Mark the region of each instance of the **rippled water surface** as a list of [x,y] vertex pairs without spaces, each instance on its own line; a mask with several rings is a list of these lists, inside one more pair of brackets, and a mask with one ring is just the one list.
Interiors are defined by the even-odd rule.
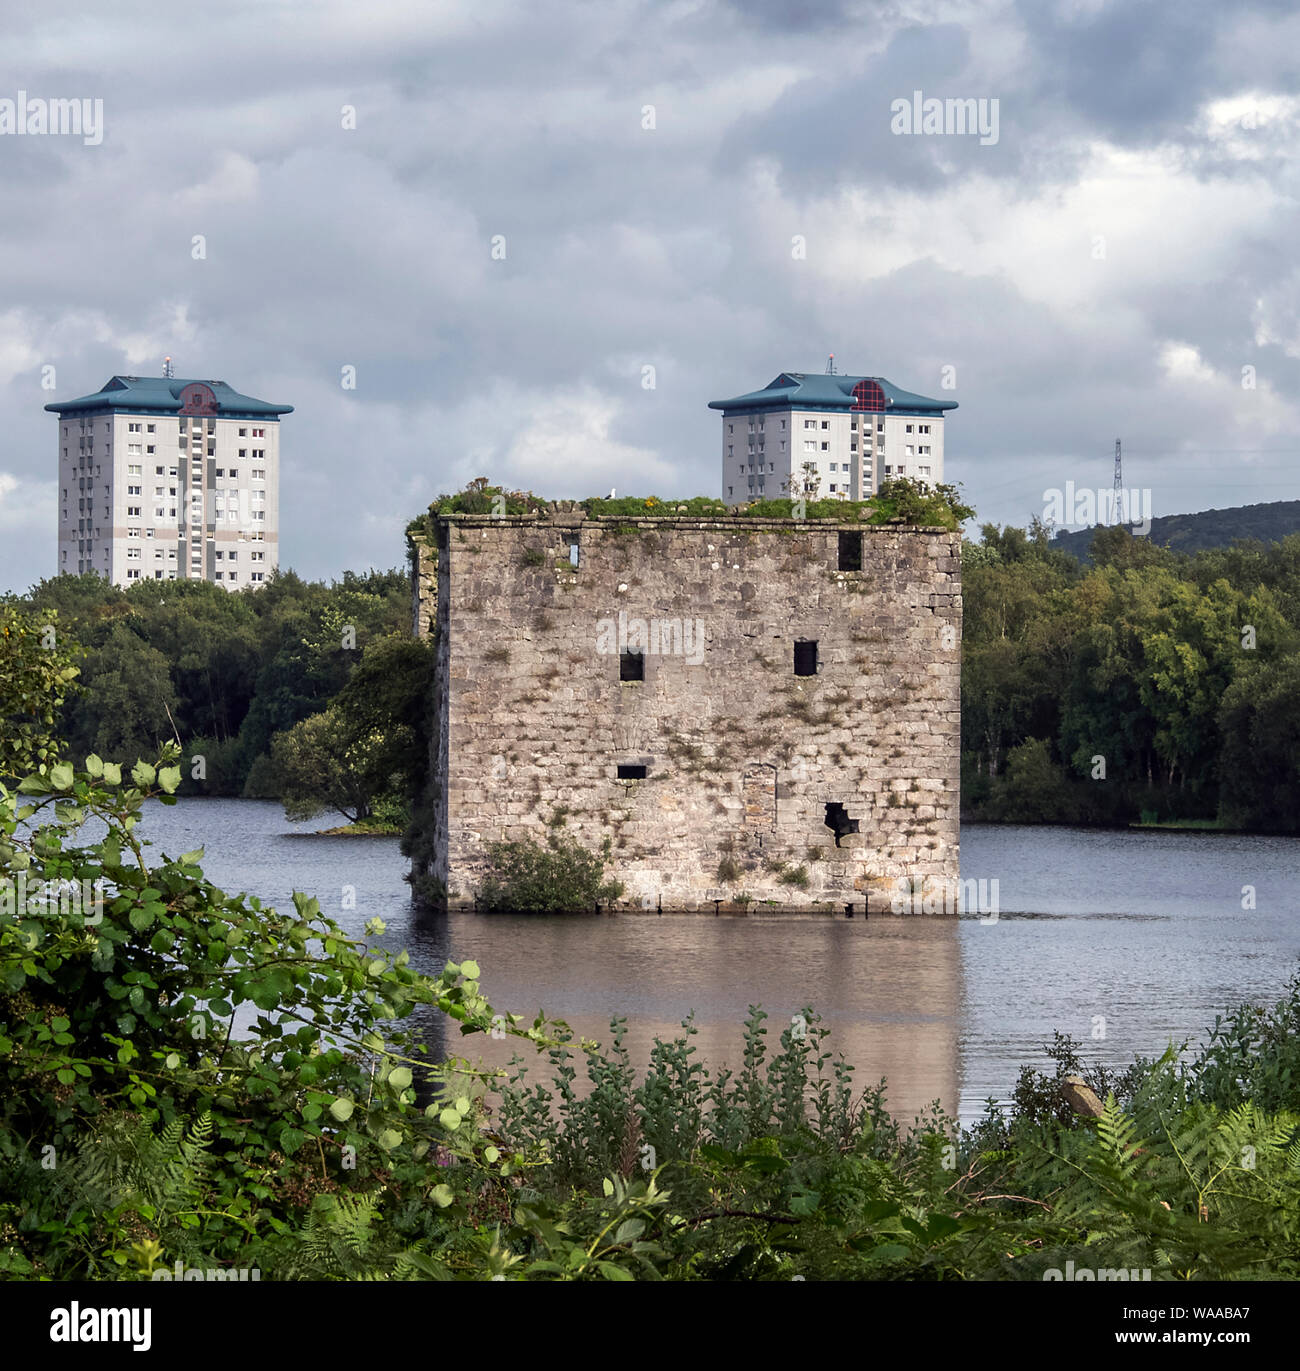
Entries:
[[[1236,999],[1279,996],[1300,956],[1300,840],[1267,837],[967,825],[962,834],[962,876],[999,882],[997,920],[673,916],[565,917],[453,915],[415,918],[396,839],[313,836],[314,824],[291,824],[272,802],[188,799],[171,808],[152,807],[141,831],[171,855],[205,844],[205,871],[216,884],[281,905],[298,888],[318,897],[324,910],[357,934],[373,915],[388,922],[385,943],[408,947],[416,964],[435,971],[448,959],[479,961],[486,993],[497,1008],[564,1017],[585,1036],[607,1038],[610,1016],[624,1015],[634,1060],[644,1061],[652,1037],[670,1032],[693,1010],[699,1049],[712,1064],[737,1061],[746,1007],[761,1003],[777,1030],[807,1003],[817,1007],[863,1082],[888,1076],[893,1109],[909,1118],[936,1098],[969,1121],[988,1096],[1006,1098],[1022,1062],[1043,1063],[1041,1045],[1059,1027],[1117,1065],[1199,1033]],[[447,1045],[500,1063],[514,1049],[477,1037]],[[1243,909],[1243,887],[1253,887],[1255,909]]]

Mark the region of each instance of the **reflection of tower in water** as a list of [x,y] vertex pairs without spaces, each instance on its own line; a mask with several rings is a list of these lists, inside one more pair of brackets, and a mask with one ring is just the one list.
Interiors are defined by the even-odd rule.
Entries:
[[[960,1098],[960,1022],[963,987],[958,920],[921,917],[845,918],[781,916],[634,915],[614,917],[453,914],[429,920],[423,941],[439,945],[424,969],[435,971],[447,960],[475,959],[482,969],[482,986],[494,1009],[532,1017],[540,1010],[567,1021],[576,1035],[609,1043],[611,1015],[627,1018],[626,1046],[638,1074],[646,1069],[655,1038],[679,1037],[682,1019],[694,1010],[693,1049],[713,1073],[742,1066],[744,1020],[751,1004],[764,1008],[768,1056],[778,1050],[780,1036],[805,1006],[811,1006],[830,1030],[829,1049],[852,1063],[858,1092],[887,1078],[889,1110],[906,1124],[936,1100],[955,1114]],[[501,1068],[516,1054],[529,1061],[529,1081],[550,1082],[547,1056],[514,1037],[496,1041],[486,1034],[464,1036],[433,1009],[418,1016],[433,1061],[453,1056]]]

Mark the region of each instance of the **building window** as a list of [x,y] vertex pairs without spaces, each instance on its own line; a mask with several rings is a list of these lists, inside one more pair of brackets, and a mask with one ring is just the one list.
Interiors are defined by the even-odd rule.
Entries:
[[644,655],[641,651],[624,649],[620,654],[620,680],[626,682],[637,682],[644,681]]
[[796,640],[794,644],[794,675],[799,676],[815,676],[817,671],[818,645],[817,640]]
[[909,434],[913,433],[914,429],[912,424],[907,424],[905,427],[905,432]]
[[645,779],[647,775],[647,769],[646,765],[628,764],[617,764],[617,778],[621,780],[632,780]]
[[823,420],[821,423],[821,428],[824,430],[828,430],[830,426],[828,421]]
[[859,572],[862,567],[862,533],[843,533],[838,534],[838,570],[843,571]]

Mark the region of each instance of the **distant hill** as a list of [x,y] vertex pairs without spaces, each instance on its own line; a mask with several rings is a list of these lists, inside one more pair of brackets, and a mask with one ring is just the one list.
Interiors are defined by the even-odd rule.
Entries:
[[[1300,533],[1300,500],[1266,503],[1225,509],[1156,517],[1152,519],[1148,536],[1153,542],[1177,551],[1191,553],[1206,549],[1229,546],[1237,540],[1254,539],[1265,543],[1276,542],[1291,534]],[[1086,562],[1094,532],[1093,528],[1059,532],[1051,544]]]

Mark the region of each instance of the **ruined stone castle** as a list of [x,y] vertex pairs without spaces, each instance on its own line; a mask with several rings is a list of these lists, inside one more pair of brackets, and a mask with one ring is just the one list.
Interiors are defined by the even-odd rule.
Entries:
[[416,547],[416,624],[436,637],[436,724],[433,748],[433,856],[426,873],[441,885],[450,908],[472,907],[494,842],[529,838],[542,844],[557,829],[596,852],[609,840],[608,875],[625,885],[616,909],[679,911],[819,910],[832,913],[889,911],[899,880],[949,882],[958,877],[961,592],[959,534],[944,529],[742,516],[590,516],[577,506],[527,516],[439,515],[432,520],[434,547]]

